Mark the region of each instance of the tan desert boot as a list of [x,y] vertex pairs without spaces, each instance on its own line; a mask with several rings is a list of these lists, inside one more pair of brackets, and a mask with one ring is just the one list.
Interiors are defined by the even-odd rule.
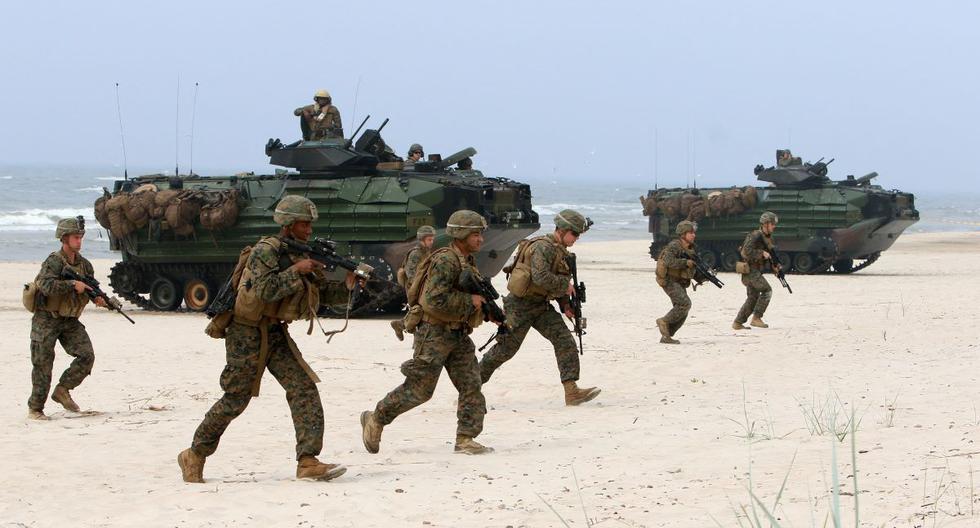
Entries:
[[565,395],[565,400],[566,406],[575,406],[590,401],[600,394],[601,390],[595,387],[583,388],[578,388],[576,381],[567,381],[563,383]]
[[390,322],[390,325],[394,331],[396,336],[399,341],[404,341],[404,330],[405,328],[403,322],[400,320],[395,320]]
[[204,483],[203,474],[203,468],[206,459],[198,455],[189,448],[178,454],[177,461],[182,473],[183,482],[192,483]]
[[666,335],[665,335],[660,338],[660,343],[667,344],[678,344],[681,342],[680,341]]
[[378,422],[374,416],[374,412],[370,411],[363,411],[360,416],[360,421],[362,428],[362,439],[365,449],[370,453],[375,454],[379,452],[381,436],[383,429],[383,425]]
[[27,416],[28,419],[45,421],[43,420],[50,420],[50,417],[44,414],[43,410],[37,410],[29,409]]
[[668,324],[663,318],[659,318],[655,321],[662,336],[669,338],[671,335],[669,329]]
[[735,330],[751,330],[751,328],[746,326],[742,323],[735,321],[737,322],[733,322],[732,327]]
[[753,316],[750,322],[750,325],[754,327],[764,328],[768,328],[770,326],[764,322],[761,318],[757,316]]
[[475,441],[472,437],[457,435],[454,451],[458,453],[470,455],[488,454],[494,452],[493,448],[485,446]]
[[342,475],[346,472],[347,468],[340,464],[325,464],[319,461],[316,457],[307,455],[299,458],[297,468],[296,475],[298,479],[305,479],[325,481],[329,481]]
[[80,412],[80,408],[73,400],[68,390],[60,384],[58,384],[51,395],[52,400],[62,405],[66,410],[77,413]]

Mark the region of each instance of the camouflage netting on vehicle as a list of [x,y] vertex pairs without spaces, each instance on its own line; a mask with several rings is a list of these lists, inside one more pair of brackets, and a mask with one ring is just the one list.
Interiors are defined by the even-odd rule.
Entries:
[[239,212],[239,193],[237,189],[231,189],[217,194],[211,193],[206,198],[207,202],[202,208],[200,214],[200,222],[202,227],[209,230],[219,230],[226,229],[234,225],[237,220]]
[[167,189],[158,191],[154,185],[147,184],[130,193],[121,192],[114,196],[104,195],[95,201],[95,216],[100,224],[118,238],[125,237],[134,231],[145,227],[152,221],[160,223],[160,228],[173,230],[176,235],[185,236],[193,234],[196,222],[200,222],[201,227],[212,231],[225,229],[234,225],[239,215],[239,190],[233,189],[216,191]]
[[758,199],[756,187],[748,186],[743,188],[734,188],[724,191],[715,191],[705,196],[696,189],[688,190],[681,194],[672,194],[668,195],[666,190],[655,193],[649,196],[641,196],[640,201],[643,207],[643,214],[648,217],[658,211],[665,217],[674,220],[684,219],[696,222],[704,218],[719,217],[725,217],[740,214],[755,207]]

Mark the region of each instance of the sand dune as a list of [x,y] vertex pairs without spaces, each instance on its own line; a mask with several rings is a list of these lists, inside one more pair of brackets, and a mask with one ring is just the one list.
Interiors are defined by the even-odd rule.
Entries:
[[[20,307],[19,286],[34,277],[39,263],[0,263],[0,330],[2,334],[0,431],[0,526],[529,526],[717,526],[737,526],[734,510],[749,503],[750,460],[753,491],[770,506],[787,476],[777,515],[792,526],[821,525],[829,508],[834,434],[818,431],[836,424],[808,424],[806,416],[838,414],[837,432],[852,410],[857,418],[857,472],[851,466],[850,437],[835,445],[846,527],[853,525],[854,485],[857,476],[862,526],[980,526],[980,498],[974,495],[972,459],[980,452],[978,295],[980,291],[980,234],[925,234],[904,236],[872,267],[850,276],[791,276],[792,296],[776,283],[767,329],[736,333],[729,326],[745,294],[735,274],[722,274],[723,291],[708,285],[692,294],[694,307],[677,346],[660,345],[654,320],[668,309],[668,300],[655,283],[645,240],[580,244],[575,248],[589,293],[582,382],[603,388],[600,398],[580,408],[566,408],[549,344],[533,333],[515,358],[484,388],[490,410],[481,441],[498,449],[492,456],[469,457],[452,454],[455,392],[445,375],[432,401],[405,415],[385,430],[380,455],[364,452],[357,417],[402,380],[397,366],[411,355],[409,346],[394,339],[385,319],[357,320],[330,344],[294,328],[294,336],[320,378],[327,428],[322,459],[348,464],[348,474],[330,483],[295,482],[293,433],[282,389],[267,374],[262,394],[230,428],[205,470],[206,485],[183,484],[174,459],[219,393],[218,377],[224,361],[223,342],[205,337],[203,315],[135,312],[136,326],[111,313],[90,308],[83,317],[97,350],[94,374],[72,394],[84,408],[102,411],[96,416],[69,415],[49,402],[50,422],[29,422],[24,418],[30,386],[29,315]],[[70,358],[59,350],[54,373],[59,376]],[[96,270],[104,276],[111,262],[95,261]],[[489,327],[473,335],[478,344],[489,337]]]

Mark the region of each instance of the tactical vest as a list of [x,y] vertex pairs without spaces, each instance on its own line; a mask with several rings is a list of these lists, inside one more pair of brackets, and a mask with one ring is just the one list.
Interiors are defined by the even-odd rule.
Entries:
[[407,299],[410,309],[420,316],[420,320],[430,323],[444,326],[454,329],[464,328],[470,330],[477,328],[483,321],[481,312],[475,311],[470,318],[463,314],[447,314],[427,305],[425,293],[428,286],[428,279],[434,260],[439,256],[449,252],[456,256],[459,266],[459,270],[456,274],[457,279],[464,269],[470,268],[472,273],[479,277],[479,271],[468,263],[466,257],[450,246],[438,249],[426,256],[420,264],[407,293]]
[[[289,322],[299,319],[312,320],[316,315],[319,305],[319,290],[305,277],[300,278],[304,287],[298,292],[275,302],[267,303],[261,300],[252,284],[254,278],[250,266],[245,266],[238,285],[234,311],[234,321],[251,326],[259,326],[260,321],[265,318],[271,322]],[[256,245],[265,244],[273,248],[280,257],[279,271],[284,271],[286,262],[290,263],[301,258],[284,254],[281,249],[281,240],[277,237],[267,237],[260,240]],[[249,258],[254,258],[254,250]]]
[[[58,317],[62,317],[79,318],[90,299],[86,293],[78,294],[74,290],[66,294],[45,295],[43,304],[40,308]],[[62,261],[65,267],[68,267],[80,275],[87,275],[83,265],[84,260],[79,256],[75,265],[69,264],[66,258],[59,251],[52,254],[58,256]]]
[[661,251],[657,259],[656,272],[656,282],[662,287],[664,287],[668,278],[683,283],[681,284],[689,283],[694,277],[694,270],[686,266],[680,269],[667,267],[663,257],[671,245],[667,244]]
[[520,242],[517,251],[513,266],[503,268],[508,275],[507,290],[518,297],[541,297],[549,300],[559,298],[567,292],[561,292],[556,295],[537,284],[533,282],[531,266],[531,246],[538,243],[549,243],[558,250],[558,256],[551,264],[550,272],[557,275],[572,276],[566,258],[569,254],[568,250],[554,239],[554,235],[547,235],[530,239],[526,239]]
[[[762,269],[766,263],[764,258],[760,258],[752,260],[747,257],[745,251],[748,248],[740,248],[740,255],[744,261],[748,263],[752,267],[758,269]],[[755,230],[753,234],[758,232],[765,251],[772,253],[774,245],[771,235],[764,234],[761,230]],[[753,241],[757,240],[754,236]]]

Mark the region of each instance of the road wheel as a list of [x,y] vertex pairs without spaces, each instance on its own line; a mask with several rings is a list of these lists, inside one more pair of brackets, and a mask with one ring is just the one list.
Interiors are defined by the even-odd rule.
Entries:
[[158,277],[151,285],[149,295],[150,302],[155,309],[163,311],[170,311],[174,310],[180,305],[182,298],[175,282],[167,277]]
[[835,272],[840,273],[849,273],[853,270],[854,264],[854,259],[839,259],[833,264],[833,268]]
[[212,301],[212,290],[205,281],[198,279],[191,279],[185,284],[183,300],[188,309],[197,312],[203,312]]
[[783,270],[788,272],[792,266],[793,260],[789,253],[783,252],[777,252],[776,257],[779,264]]
[[698,253],[706,267],[710,269],[714,269],[717,265],[717,258],[715,252],[710,249],[703,249]]
[[814,255],[806,252],[802,252],[795,255],[793,262],[795,270],[800,273],[809,273],[815,269],[817,264],[817,261]]
[[736,265],[739,260],[739,254],[734,250],[730,250],[732,251],[727,251],[722,254],[721,263],[721,267],[724,271],[731,272],[735,270]]

